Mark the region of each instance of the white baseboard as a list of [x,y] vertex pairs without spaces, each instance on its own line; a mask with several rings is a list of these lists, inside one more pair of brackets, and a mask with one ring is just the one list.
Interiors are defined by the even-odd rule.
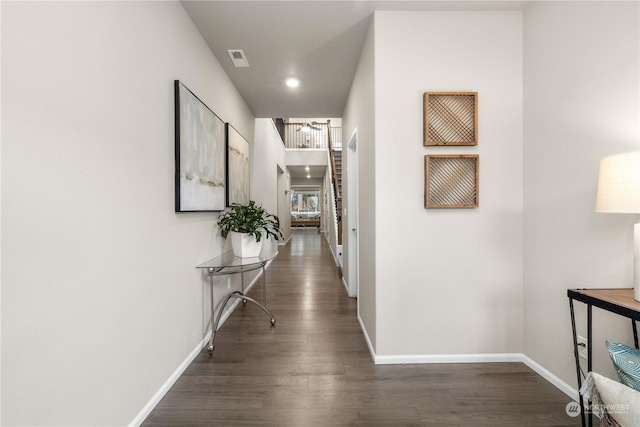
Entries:
[[[375,364],[376,356],[375,351],[367,331],[364,325],[359,313],[358,312],[357,318],[364,336],[369,350],[371,355],[374,362]],[[345,285],[346,287],[346,282]]]
[[278,242],[278,246],[283,246],[287,244],[290,240],[292,236],[291,233],[288,238],[283,242]]
[[452,363],[460,364],[461,363],[481,363],[514,362],[522,362],[522,354],[514,353],[499,353],[497,354],[455,354],[399,355],[382,356],[376,355],[374,360],[376,364],[429,364]]
[[577,402],[579,398],[578,390],[565,382],[529,357],[522,353],[471,354],[453,354],[431,355],[396,355],[384,356],[376,355],[367,331],[360,316],[358,314],[358,320],[374,363],[377,365],[394,364],[410,364],[463,363],[483,363],[516,362],[523,363],[573,400]]
[[337,267],[340,267],[339,259],[334,251],[330,241],[328,235],[325,235],[325,239],[327,242],[334,259],[335,263]]
[[[344,286],[347,292],[347,295],[349,291],[348,287],[348,284],[346,282],[344,278],[344,276],[342,276],[341,279]],[[360,321],[359,317],[358,318]]]
[[[130,423],[128,427],[136,427],[140,426],[168,391],[208,343],[211,338],[212,333],[210,329],[206,335],[189,354],[186,358],[171,375],[137,415]],[[233,312],[240,302],[237,298],[221,318],[218,328],[218,331],[220,328]],[[263,274],[263,270],[258,270],[258,274],[245,289],[245,293],[248,293],[257,282]],[[268,268],[273,259],[266,264],[265,268]]]
[[143,408],[129,424],[129,427],[137,427],[141,425],[164,396],[169,390],[208,343],[211,337],[211,331],[204,337],[189,354],[186,358],[171,375]]
[[548,381],[561,391],[563,392],[572,399],[577,402],[579,399],[579,395],[578,390],[574,388],[568,384],[526,355],[522,354],[522,362]]

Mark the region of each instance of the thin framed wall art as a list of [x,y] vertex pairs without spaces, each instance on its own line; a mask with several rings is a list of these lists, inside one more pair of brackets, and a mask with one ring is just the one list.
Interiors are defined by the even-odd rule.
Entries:
[[227,144],[227,205],[230,206],[234,203],[245,204],[249,204],[250,194],[250,173],[249,150],[249,142],[231,125],[227,122],[226,126]]
[[475,208],[479,206],[479,155],[425,155],[425,208]]
[[175,108],[175,212],[221,211],[225,209],[226,174],[225,155],[225,129],[224,122],[184,85],[179,81],[175,79],[174,84]]
[[478,96],[477,92],[424,92],[424,146],[441,146],[445,145],[462,146],[473,146],[478,144]]

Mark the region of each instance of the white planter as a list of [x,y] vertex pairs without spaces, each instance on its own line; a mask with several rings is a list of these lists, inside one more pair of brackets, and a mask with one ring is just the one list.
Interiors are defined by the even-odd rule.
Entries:
[[238,257],[243,258],[258,257],[261,251],[263,240],[257,242],[254,236],[248,233],[244,233],[230,232],[232,246],[234,254]]

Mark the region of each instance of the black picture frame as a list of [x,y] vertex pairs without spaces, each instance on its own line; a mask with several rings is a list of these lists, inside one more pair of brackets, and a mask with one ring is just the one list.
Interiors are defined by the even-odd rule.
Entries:
[[226,206],[226,130],[225,123],[179,80],[174,80],[175,115],[175,212],[202,212],[223,211]]

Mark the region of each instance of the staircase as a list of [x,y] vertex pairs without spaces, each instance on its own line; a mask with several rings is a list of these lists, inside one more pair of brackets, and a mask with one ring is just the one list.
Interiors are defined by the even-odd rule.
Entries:
[[336,204],[336,212],[338,220],[338,244],[342,245],[342,222],[341,218],[342,214],[342,153],[341,149],[332,149],[330,152],[334,177],[334,192]]
[[332,156],[334,160],[334,165],[336,173],[337,182],[336,189],[336,201],[341,203],[342,199],[342,150],[332,150]]

